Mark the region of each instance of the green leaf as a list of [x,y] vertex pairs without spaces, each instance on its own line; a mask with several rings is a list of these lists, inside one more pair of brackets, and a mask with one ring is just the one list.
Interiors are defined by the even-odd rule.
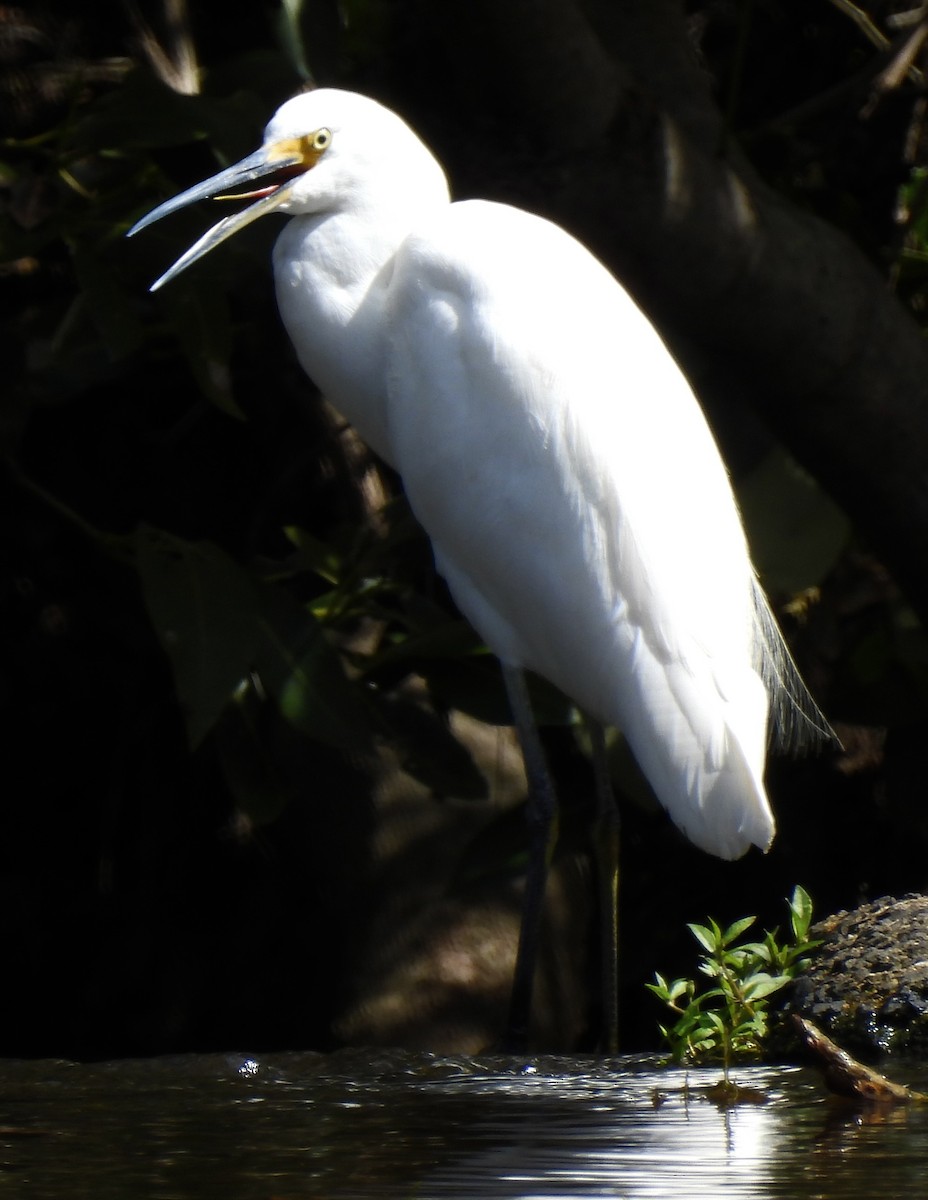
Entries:
[[789,905],[793,934],[796,941],[803,941],[807,938],[812,919],[812,902],[809,895],[802,886],[797,884],[789,901]]
[[287,721],[302,733],[339,749],[367,748],[371,734],[370,716],[358,688],[347,679],[340,657],[314,618],[283,589],[257,582],[226,553],[208,542],[193,543],[144,526],[131,538],[146,606],[171,663],[178,699],[186,720],[189,742],[194,749],[213,728],[241,681],[255,673]]
[[447,667],[450,659],[453,668],[458,668],[461,659],[466,659],[473,654],[476,659],[476,667],[483,677],[499,676],[499,668],[489,654],[481,653],[482,645],[470,625],[461,619],[451,618],[442,613],[439,622],[407,634],[383,645],[371,659],[366,673],[371,676],[397,668],[407,668],[414,663],[432,671],[434,663]]
[[778,951],[779,947],[772,941],[771,937],[768,933],[767,938],[764,942],[753,942],[743,944],[739,949],[745,957],[745,959],[752,958],[764,963],[769,963],[771,960],[771,955],[772,951]]
[[745,1000],[754,1001],[764,998],[782,989],[790,980],[788,976],[784,975],[773,976],[765,973],[759,973],[747,979],[743,985],[743,993]]
[[670,1006],[675,1005],[680,998],[692,993],[693,987],[693,982],[685,979],[677,979],[669,984],[659,973],[655,972],[655,984],[648,983],[644,985],[660,999]]
[[[261,696],[257,687],[249,686],[237,689],[232,702],[227,705],[214,731],[216,755],[226,783],[239,811],[256,825],[265,825],[275,820],[302,791],[303,779],[288,768],[287,742],[279,736],[279,727],[283,722],[275,706]],[[305,749],[300,759],[305,764]]]
[[693,923],[688,923],[687,927],[699,943],[711,954],[715,954],[720,944],[720,931],[716,923],[710,920],[710,926]]
[[744,932],[754,924],[756,917],[752,916],[748,916],[740,919],[732,923],[723,933],[721,937],[721,944],[726,947],[736,940]]
[[113,150],[122,155],[129,151],[175,147],[206,139],[232,159],[240,156],[259,142],[261,128],[268,112],[260,97],[241,89],[231,95],[219,98],[205,94],[183,95],[162,84],[149,71],[139,70],[132,73],[118,89],[104,93],[80,110],[80,117],[67,132],[64,150],[73,155],[98,153],[102,150]]
[[850,523],[842,511],[784,449],[774,449],[755,471],[738,485],[739,503],[749,536],[753,560],[760,576],[768,590],[793,595],[819,585],[845,548],[850,535]]
[[[697,970],[713,982],[706,990],[698,994],[693,980],[675,980],[671,985],[657,972],[651,990],[680,1016],[667,1037],[674,1058],[695,1060],[708,1055],[721,1055],[726,1066],[733,1054],[757,1056],[768,1031],[769,998],[795,977],[799,959],[808,946],[803,940],[779,943],[777,930],[765,931],[762,941],[737,943],[739,938],[756,922],[754,917],[744,917],[723,929],[710,917],[706,923],[687,926],[706,953],[698,958]],[[804,931],[811,919],[811,906],[805,893],[794,893],[790,912],[795,914],[794,930]]]
[[258,642],[258,595],[252,578],[222,550],[207,542],[192,543],[144,525],[130,538],[147,611],[172,667],[177,695],[184,716],[190,746],[195,749],[215,724],[234,689],[252,667]]
[[670,986],[669,993],[669,997],[672,1002],[677,1002],[681,997],[692,996],[694,989],[693,981],[681,978],[674,981]]
[[231,319],[225,290],[209,280],[186,275],[177,284],[158,293],[159,300],[202,392],[209,400],[228,415],[241,420],[244,415],[233,398],[230,368],[232,341]]
[[358,685],[348,679],[341,658],[312,614],[281,588],[263,584],[259,590],[259,604],[256,613],[257,630],[253,666],[266,692],[275,700],[282,715],[296,729],[310,737],[341,749],[362,750],[368,748],[372,734],[371,716]]
[[342,557],[331,545],[298,526],[286,526],[283,531],[288,540],[295,548],[296,553],[286,560],[286,569],[289,574],[311,571],[332,584],[338,583],[343,571]]
[[704,1013],[707,1024],[715,1034],[724,1036],[726,1032],[726,1025],[721,1015],[717,1012],[713,1010],[709,1010]]

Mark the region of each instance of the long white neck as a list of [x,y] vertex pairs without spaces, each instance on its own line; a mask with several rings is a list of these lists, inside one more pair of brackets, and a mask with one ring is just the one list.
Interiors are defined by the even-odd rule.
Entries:
[[386,388],[386,359],[388,331],[385,310],[397,250],[424,213],[448,202],[447,191],[434,190],[426,204],[410,202],[321,214],[292,217],[278,239],[274,251],[274,271],[279,311],[304,370],[371,448],[389,463],[394,461],[388,430]]

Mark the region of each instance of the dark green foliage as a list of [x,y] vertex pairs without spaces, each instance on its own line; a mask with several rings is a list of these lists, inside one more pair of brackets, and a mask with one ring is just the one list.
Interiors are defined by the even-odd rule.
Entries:
[[[240,715],[248,693],[256,689],[266,716],[271,708],[304,738],[349,750],[365,750],[378,723],[376,680],[401,677],[423,655],[432,662],[474,651],[473,637],[460,638],[454,616],[416,601],[398,560],[413,540],[417,572],[428,562],[420,534],[413,532],[402,504],[387,509],[375,532],[367,529],[331,427],[316,421],[315,442],[286,458],[284,423],[302,422],[286,408],[307,403],[312,387],[299,373],[272,307],[267,259],[276,223],[239,242],[156,297],[147,296],[147,283],[205,223],[202,212],[188,213],[131,244],[123,240],[127,227],[157,200],[188,182],[174,168],[204,173],[254,147],[270,110],[300,83],[291,65],[298,25],[286,24],[286,52],[250,52],[206,75],[202,95],[178,95],[141,67],[128,68],[117,84],[91,95],[76,91],[63,117],[39,136],[8,141],[3,172],[13,197],[0,222],[0,259],[18,264],[25,301],[7,328],[26,355],[28,369],[10,380],[2,432],[4,453],[20,460],[17,477],[91,538],[87,553],[112,553],[138,574],[144,606],[167,656],[192,751],[214,731],[230,704]],[[41,428],[63,404],[84,412],[106,449],[98,505],[89,502],[79,444],[70,471],[55,472]],[[331,635],[347,638],[370,619],[381,623],[380,652],[364,665],[365,685],[349,681]],[[266,462],[219,460],[223,444],[198,435],[218,421],[246,422],[243,438],[232,430],[232,441],[270,446]],[[116,443],[113,424],[95,405],[131,409]],[[251,499],[224,508],[221,496],[237,486],[236,469]],[[312,521],[322,534],[299,528],[320,498],[326,512]],[[255,503],[276,509],[277,527],[269,516],[254,528]],[[277,499],[273,471],[289,472],[287,496]],[[85,521],[114,531],[142,521],[130,536],[98,534]],[[201,502],[215,488],[218,503]],[[207,415],[204,402],[226,416]]]

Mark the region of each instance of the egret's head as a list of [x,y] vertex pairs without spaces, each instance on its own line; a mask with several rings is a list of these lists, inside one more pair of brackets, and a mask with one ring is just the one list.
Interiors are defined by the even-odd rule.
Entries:
[[321,89],[298,96],[283,104],[267,126],[262,147],[238,163],[160,205],[129,230],[129,237],[165,216],[202,199],[251,199],[255,203],[215,224],[151,287],[155,290],[247,224],[273,210],[293,215],[382,208],[398,202],[409,207],[448,195],[440,166],[413,131],[395,114],[366,96],[334,89]]

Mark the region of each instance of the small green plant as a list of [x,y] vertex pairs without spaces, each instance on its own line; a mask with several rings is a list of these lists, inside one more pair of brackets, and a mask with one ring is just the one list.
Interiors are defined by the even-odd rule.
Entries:
[[753,925],[755,917],[743,917],[723,930],[711,917],[707,923],[687,926],[705,952],[698,963],[699,972],[713,982],[700,992],[694,979],[677,979],[669,983],[657,972],[654,983],[645,985],[676,1015],[675,1024],[659,1026],[676,1062],[722,1061],[726,1077],[732,1060],[759,1056],[768,1029],[770,999],[806,967],[808,952],[820,943],[808,938],[812,915],[811,899],[803,888],[797,884],[789,901],[791,936],[781,944],[778,930],[765,933],[762,941],[738,943],[740,938]]

